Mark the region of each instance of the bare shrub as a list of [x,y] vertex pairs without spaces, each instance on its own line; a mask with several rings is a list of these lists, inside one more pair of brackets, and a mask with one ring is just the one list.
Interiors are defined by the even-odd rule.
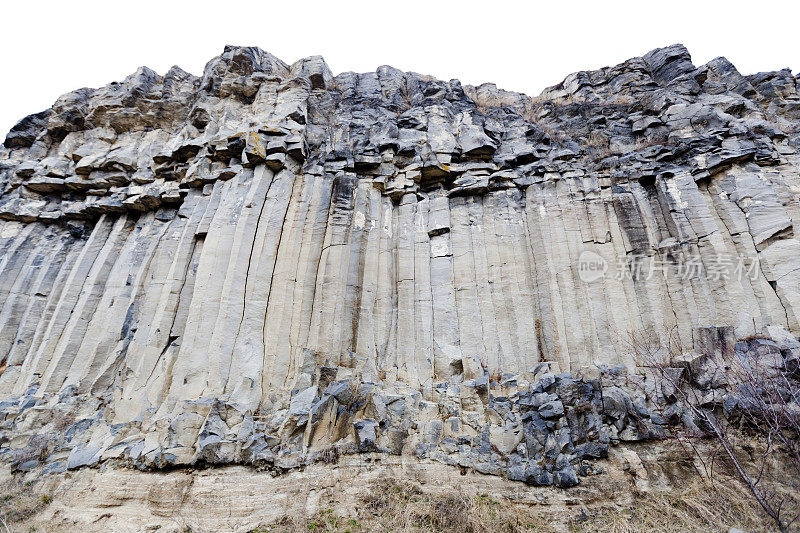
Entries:
[[684,365],[681,361],[683,350],[678,327],[674,325],[669,327],[657,327],[646,330],[641,330],[629,332],[625,343],[635,356],[637,365],[643,366],[657,362],[672,367]]
[[[652,332],[630,333],[628,344],[638,363],[649,368],[658,382],[656,393],[649,393],[648,398],[654,407],[670,425],[673,436],[677,438],[688,454],[700,463],[699,474],[714,483],[727,483],[732,476],[744,483],[752,497],[782,532],[799,518],[797,493],[800,489],[800,385],[795,377],[772,358],[767,364],[758,356],[734,356],[723,360],[719,354],[701,353],[690,362],[680,359],[679,345],[671,342],[672,336],[668,334],[666,342]],[[717,442],[719,448],[712,454],[701,454],[693,439],[710,438]],[[719,387],[700,386],[699,372],[712,377]],[[748,438],[753,439],[755,445],[741,445]],[[676,418],[680,418],[681,429],[676,429]]]
[[401,105],[398,114],[399,115],[407,111],[413,107],[413,99],[412,94],[408,86],[408,82],[407,79],[404,83],[399,86],[398,90],[398,94],[400,97]]
[[760,529],[763,524],[763,515],[759,506],[751,498],[746,488],[737,483],[713,483],[709,481],[696,478],[683,486],[680,491],[668,492],[655,491],[650,493],[637,495],[630,510],[611,506],[600,512],[592,512],[585,522],[572,529],[580,531],[600,531],[618,533],[629,533],[646,531],[655,532],[726,531],[733,525],[750,530]]
[[616,151],[612,150],[609,137],[604,133],[597,131],[591,131],[587,137],[583,146],[587,151],[589,155],[596,159],[603,159],[617,153]]

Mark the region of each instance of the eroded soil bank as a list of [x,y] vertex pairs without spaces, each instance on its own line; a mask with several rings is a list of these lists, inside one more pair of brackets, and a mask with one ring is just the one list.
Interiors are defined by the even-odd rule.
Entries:
[[723,476],[708,484],[700,479],[677,441],[615,446],[607,460],[598,461],[603,473],[584,478],[580,486],[567,489],[531,486],[415,458],[368,454],[345,456],[334,464],[319,463],[279,476],[241,466],[149,472],[120,468],[84,469],[30,479],[2,470],[4,514],[18,520],[8,526],[14,531],[42,531],[121,532],[162,531],[182,532],[253,531],[460,531],[653,531],[715,531],[738,527],[744,530],[770,530],[771,526],[738,483]]

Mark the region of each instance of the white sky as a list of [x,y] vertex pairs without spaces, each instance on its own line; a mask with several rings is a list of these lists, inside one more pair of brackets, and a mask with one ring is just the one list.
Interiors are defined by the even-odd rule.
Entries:
[[500,0],[441,2],[435,0],[309,1],[175,1],[163,0],[38,2],[34,0],[4,1],[0,15],[0,139],[23,116],[49,108],[59,95],[84,86],[97,87],[122,79],[143,64],[163,74],[175,63],[193,74],[200,74],[206,61],[221,53],[225,44],[256,45],[290,63],[309,55],[323,54],[334,73],[351,70],[364,73],[384,64],[445,79],[458,78],[465,84],[493,82],[501,87],[534,95],[573,72],[615,64],[658,47],[682,41],[698,65],[724,54],[744,74],[790,67],[796,73],[800,66],[800,40],[796,29],[800,8],[796,1],[754,2],[686,0],[625,2],[595,1],[508,2]]

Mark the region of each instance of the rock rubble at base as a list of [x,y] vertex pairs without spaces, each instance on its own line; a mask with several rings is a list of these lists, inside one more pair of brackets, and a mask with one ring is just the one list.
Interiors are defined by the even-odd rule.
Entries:
[[[637,404],[615,383],[626,380],[621,376],[591,380],[576,380],[568,373],[551,374],[549,365],[541,364],[530,373],[531,384],[521,376],[505,376],[500,384],[485,377],[471,381],[438,383],[425,399],[417,390],[349,380],[334,381],[321,391],[316,385],[294,392],[289,409],[269,416],[242,412],[218,399],[201,399],[186,406],[184,412],[157,430],[162,439],[153,439],[147,428],[137,423],[110,425],[106,422],[106,407],[67,391],[59,397],[38,399],[36,389],[0,405],[4,420],[2,425],[3,459],[12,461],[16,469],[26,471],[40,468],[45,472],[57,472],[111,461],[144,469],[197,465],[247,464],[277,472],[293,469],[315,461],[335,461],[341,454],[368,453],[408,454],[487,474],[498,475],[536,485],[572,486],[579,482],[578,477],[602,472],[591,461],[608,456],[608,447],[622,441],[658,438],[665,430],[653,424],[641,399]],[[90,418],[80,419],[63,429],[60,420],[74,412],[96,411]]]
[[[11,462],[15,471],[52,473],[110,463],[148,470],[172,467],[246,464],[278,474],[317,462],[335,463],[342,455],[365,453],[408,455],[532,485],[568,488],[579,484],[581,478],[604,472],[598,460],[608,457],[611,445],[669,438],[678,429],[698,435],[704,434],[685,405],[669,393],[669,383],[650,373],[629,374],[625,367],[599,368],[595,379],[575,378],[570,372],[553,373],[550,364],[542,363],[526,374],[438,383],[424,395],[405,386],[335,379],[335,371],[324,372],[332,380],[322,387],[319,381],[305,389],[293,391],[289,408],[270,414],[244,412],[216,397],[187,402],[182,413],[170,420],[160,420],[152,428],[139,423],[108,425],[106,406],[76,394],[74,389],[50,398],[38,398],[35,387],[22,396],[0,403],[3,420],[0,430],[0,458]],[[731,418],[747,406],[737,388],[707,378],[717,370],[713,350],[673,369],[685,377],[676,382],[700,391],[700,408],[718,408]],[[771,328],[777,339],[748,339],[735,344],[735,357],[756,366],[774,360],[774,369],[800,379],[796,364],[800,342],[781,328]],[[724,340],[711,347],[719,351],[731,342],[729,329],[710,328],[714,336]],[[76,412],[90,414],[89,418],[70,419]]]

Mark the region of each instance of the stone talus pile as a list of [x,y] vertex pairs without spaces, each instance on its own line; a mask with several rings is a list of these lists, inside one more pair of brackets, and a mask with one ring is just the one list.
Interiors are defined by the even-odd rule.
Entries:
[[[42,434],[48,460],[28,466],[58,469],[118,459],[143,467],[210,462],[250,462],[288,467],[349,450],[415,453],[514,477],[569,485],[584,456],[595,457],[621,438],[650,438],[660,432],[641,402],[622,390],[613,410],[604,404],[593,368],[640,365],[626,342],[628,331],[675,332],[684,351],[694,350],[700,327],[729,327],[737,338],[763,332],[768,325],[800,334],[800,242],[794,234],[800,190],[800,97],[797,80],[788,70],[744,76],[722,57],[696,68],[684,47],[675,45],[600,71],[575,73],[535,99],[488,85],[472,87],[381,66],[375,73],[333,75],[319,56],[288,64],[257,48],[228,47],[196,77],[174,66],[164,77],[144,67],[119,83],[62,95],[50,110],[25,118],[10,131],[0,152],[0,355],[6,456],[18,462]],[[579,267],[586,252],[610,267],[604,276],[587,282]],[[714,267],[721,256],[746,264],[749,275],[719,276]],[[66,433],[55,429],[66,412],[77,420]],[[629,275],[632,263],[653,275]],[[687,262],[701,267],[685,276]],[[591,453],[574,452],[591,442]]]

